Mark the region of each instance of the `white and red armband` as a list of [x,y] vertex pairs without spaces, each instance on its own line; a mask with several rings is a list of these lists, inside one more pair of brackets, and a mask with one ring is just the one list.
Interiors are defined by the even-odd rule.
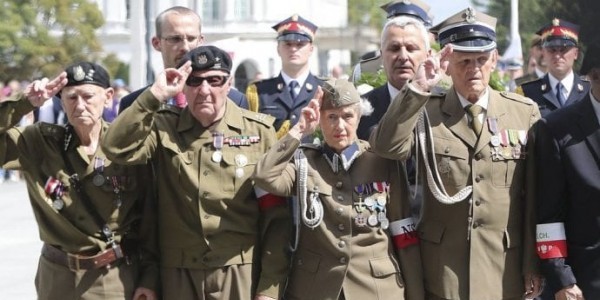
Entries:
[[564,227],[564,223],[549,223],[545,224],[538,224],[536,228],[536,247],[538,255],[541,259],[562,258],[567,257],[567,247],[566,236]]
[[419,243],[418,234],[416,230],[416,225],[413,218],[407,218],[405,219],[399,220],[391,222],[390,229],[395,247],[398,249],[402,249],[410,246]]
[[274,195],[264,190],[257,187],[254,187],[255,194],[258,200],[259,209],[263,212],[269,209],[278,206],[287,204],[286,203],[286,198],[284,197]]

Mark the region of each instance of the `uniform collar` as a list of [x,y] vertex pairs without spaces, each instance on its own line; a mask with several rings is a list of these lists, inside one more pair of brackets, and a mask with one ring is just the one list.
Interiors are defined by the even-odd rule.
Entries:
[[457,92],[456,93],[460,102],[462,107],[464,108],[469,105],[474,104],[478,105],[482,107],[484,111],[488,110],[489,101],[489,97],[490,93],[489,92],[489,88],[486,88],[486,89],[483,95],[478,99],[476,103],[472,103],[470,102],[465,98]]
[[331,168],[334,173],[339,173],[340,167],[347,171],[348,171],[352,165],[354,161],[359,155],[361,151],[359,146],[357,142],[355,141],[345,149],[339,154],[338,154],[331,148],[325,143],[322,149],[323,154]]
[[288,75],[283,71],[281,71],[281,75],[284,81],[286,86],[289,86],[290,81],[294,80],[298,82],[299,86],[299,87],[303,87],[310,73],[309,71],[306,72],[302,74],[296,78],[293,78]]
[[[231,100],[227,99],[225,103],[225,111],[224,115],[222,119],[218,121],[216,127],[222,131],[226,128],[222,127],[231,127],[239,129],[243,129],[243,119],[242,114],[239,108]],[[189,130],[197,126],[202,127],[201,123],[192,115],[188,106],[182,110],[177,127],[177,131],[181,132]]]
[[564,94],[568,95],[567,96],[566,99],[571,92],[574,84],[574,72],[571,71],[564,79],[560,81],[550,73],[548,73],[549,82],[551,89],[555,95],[556,93],[556,86],[558,82],[561,82],[564,88]]

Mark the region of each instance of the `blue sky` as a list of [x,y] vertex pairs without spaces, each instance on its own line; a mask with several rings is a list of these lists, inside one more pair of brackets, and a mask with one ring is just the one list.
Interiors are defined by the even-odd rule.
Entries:
[[431,7],[430,12],[434,18],[433,21],[433,25],[435,25],[456,13],[466,8],[471,5],[470,0],[425,0],[425,2]]

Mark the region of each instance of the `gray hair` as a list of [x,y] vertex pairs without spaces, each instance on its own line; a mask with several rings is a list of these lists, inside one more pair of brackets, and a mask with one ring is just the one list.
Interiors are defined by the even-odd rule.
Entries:
[[423,22],[417,18],[405,15],[400,15],[387,20],[383,28],[381,35],[381,42],[380,47],[382,48],[385,43],[385,38],[390,27],[394,26],[403,28],[411,25],[417,28],[421,34],[422,37],[425,43],[426,50],[430,50],[430,43],[429,34]]

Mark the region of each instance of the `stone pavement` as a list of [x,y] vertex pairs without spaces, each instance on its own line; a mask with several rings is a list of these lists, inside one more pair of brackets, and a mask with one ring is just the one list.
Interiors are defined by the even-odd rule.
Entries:
[[0,185],[0,289],[2,293],[1,299],[18,300],[37,299],[35,290],[34,281],[38,261],[42,243],[40,241],[36,223],[27,194],[25,181],[15,182],[6,181]]

